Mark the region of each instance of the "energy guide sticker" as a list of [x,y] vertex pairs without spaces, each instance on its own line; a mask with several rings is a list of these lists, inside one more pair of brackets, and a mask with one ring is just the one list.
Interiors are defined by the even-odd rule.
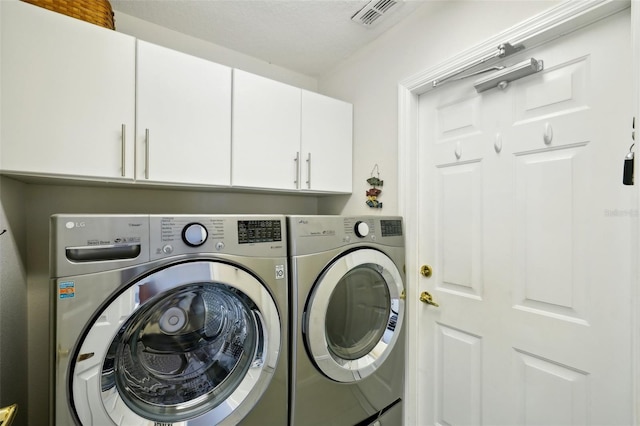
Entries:
[[64,282],[60,282],[59,285],[59,298],[62,299],[69,298],[73,298],[75,295],[75,283],[72,281],[68,281]]

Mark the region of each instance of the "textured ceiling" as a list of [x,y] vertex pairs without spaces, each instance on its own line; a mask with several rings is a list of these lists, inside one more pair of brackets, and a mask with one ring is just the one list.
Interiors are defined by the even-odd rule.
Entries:
[[411,14],[423,2],[419,1],[400,1],[370,27],[366,27],[351,21],[351,17],[367,4],[368,0],[269,0],[265,1],[241,0],[109,0],[114,10],[196,37],[310,76],[319,76]]

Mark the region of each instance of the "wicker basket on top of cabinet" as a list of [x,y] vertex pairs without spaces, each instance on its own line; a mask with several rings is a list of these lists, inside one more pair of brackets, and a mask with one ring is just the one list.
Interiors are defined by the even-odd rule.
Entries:
[[22,1],[53,11],[107,28],[114,30],[115,26],[113,10],[108,0],[22,0]]

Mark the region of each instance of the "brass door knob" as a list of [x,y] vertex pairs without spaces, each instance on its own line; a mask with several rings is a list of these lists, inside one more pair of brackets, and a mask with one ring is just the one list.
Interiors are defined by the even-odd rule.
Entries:
[[426,304],[431,305],[435,307],[439,307],[439,304],[434,301],[432,295],[428,292],[425,291],[421,293],[420,297],[420,301]]
[[421,275],[427,278],[431,277],[433,272],[433,270],[431,266],[426,264],[421,266],[420,271]]

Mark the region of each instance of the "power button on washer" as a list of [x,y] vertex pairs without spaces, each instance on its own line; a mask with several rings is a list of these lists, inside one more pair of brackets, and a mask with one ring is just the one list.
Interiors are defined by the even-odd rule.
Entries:
[[170,245],[168,244],[162,247],[162,252],[165,254],[171,254],[173,251],[173,247]]

